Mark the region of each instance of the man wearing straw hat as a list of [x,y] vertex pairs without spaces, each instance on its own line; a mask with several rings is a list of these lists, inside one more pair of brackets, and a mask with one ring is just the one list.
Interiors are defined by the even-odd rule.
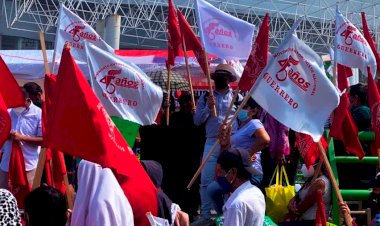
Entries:
[[[198,102],[194,118],[194,124],[198,126],[205,123],[206,135],[206,140],[202,160],[204,160],[210,150],[217,141],[219,128],[221,124],[222,124],[234,95],[229,85],[229,83],[237,80],[239,76],[231,65],[227,64],[219,64],[216,68],[214,73],[211,74],[211,78],[214,80],[215,88],[213,92],[213,96],[208,93],[202,94]],[[192,226],[201,225],[207,225],[212,223],[210,210],[212,209],[213,205],[211,197],[208,196],[207,191],[207,186],[214,180],[216,163],[218,157],[220,152],[220,146],[218,145],[215,151],[203,169],[201,173],[200,195],[201,201],[200,216],[198,220],[191,224]],[[233,118],[236,108],[235,105],[231,111],[229,117],[228,115],[229,120]],[[214,104],[216,108],[217,116],[212,115],[212,111]],[[237,123],[233,123],[232,133],[237,129]]]

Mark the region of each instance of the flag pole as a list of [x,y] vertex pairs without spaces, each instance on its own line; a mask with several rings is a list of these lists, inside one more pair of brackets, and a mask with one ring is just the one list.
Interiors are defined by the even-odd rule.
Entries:
[[46,48],[44,33],[41,31],[40,30],[39,35],[41,48],[43,56],[45,71],[46,74],[50,74],[50,72],[48,62]]
[[167,70],[168,74],[166,75],[168,75],[167,82],[167,89],[166,106],[167,104],[166,109],[166,126],[169,126],[170,105],[171,89],[170,84],[171,86],[170,78],[171,80],[171,65],[167,63]]
[[[209,66],[207,58],[207,54],[205,49],[204,47],[202,48],[205,62],[207,78],[208,82],[209,90],[209,96],[213,98],[214,96],[211,82]],[[217,115],[216,106],[214,105],[213,104],[212,115],[216,117]]]
[[185,58],[186,70],[190,87],[191,98],[192,104],[192,109],[195,110],[196,108],[194,94],[193,86],[191,77],[190,72],[188,61],[187,51],[186,46],[186,45],[183,35],[182,38],[182,44]]
[[[39,156],[37,167],[33,183],[32,188],[32,190],[39,187],[40,185],[41,180],[43,172],[43,170],[46,160],[46,148],[41,148],[41,150]],[[45,72],[46,74],[50,74],[47,57],[46,50],[46,48],[44,34],[41,30],[39,33],[39,35],[42,53],[43,55],[44,64],[45,68]],[[50,161],[49,163],[49,167],[51,167]]]
[[[336,194],[338,198],[339,203],[344,202],[343,198],[339,189],[339,187],[335,178],[330,164],[328,160],[326,155],[325,150],[321,142],[322,141],[318,141],[318,150],[319,148],[320,155],[323,159],[323,161],[327,170],[328,174],[329,177],[334,189]],[[345,213],[344,216],[345,221],[347,226],[352,226],[351,217],[348,213]]]
[[[213,153],[214,153],[217,147],[220,143],[220,142],[219,138],[214,145],[213,145],[208,154],[203,161],[191,180],[187,186],[187,189],[190,189],[193,184],[198,177]],[[242,102],[232,118],[227,125],[227,128],[232,126],[233,122],[236,120],[238,113],[244,107],[250,96],[250,92],[251,93],[250,91],[244,98]],[[238,90],[236,90],[232,101],[231,102],[226,115],[223,122],[224,124],[227,123],[228,117],[230,114],[232,110],[234,103],[235,102],[239,92],[239,88],[236,89]]]

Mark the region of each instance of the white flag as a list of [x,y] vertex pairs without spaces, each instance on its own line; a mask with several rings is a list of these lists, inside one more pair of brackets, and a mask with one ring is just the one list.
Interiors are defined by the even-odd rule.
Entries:
[[57,27],[55,43],[55,50],[57,55],[61,55],[64,46],[67,41],[70,45],[71,49],[71,53],[75,60],[79,61],[86,62],[85,42],[87,41],[92,43],[102,49],[111,53],[114,53],[114,49],[109,46],[96,32],[93,28],[77,15],[72,12],[68,9],[62,4],[61,5]]
[[370,66],[372,70],[372,73],[375,77],[376,73],[376,60],[374,55],[366,39],[356,27],[346,18],[337,9],[336,13],[336,17],[335,46],[335,59],[337,63],[353,68],[359,68],[363,74],[367,75],[367,66]]
[[269,62],[261,74],[259,78],[251,90],[251,95],[266,111],[283,124],[297,132],[308,134],[312,137],[314,141],[319,141],[323,131],[323,126],[329,115],[337,106],[339,102],[339,96],[337,91],[333,85],[328,79],[325,73],[323,63],[320,56],[298,38],[295,30],[301,21],[298,21],[289,32],[276,52],[270,58]]
[[197,20],[201,39],[204,47],[208,53],[214,54],[223,59],[247,59],[251,51],[253,37],[255,26],[247,22],[237,18],[216,8],[204,0],[196,0],[197,10]]
[[94,45],[86,42],[87,61],[89,66],[92,88],[108,113],[112,116],[117,116],[124,119],[135,122],[141,125],[149,125],[154,122],[161,106],[163,95],[161,88],[155,85],[140,68],[133,64],[125,61],[101,49]]

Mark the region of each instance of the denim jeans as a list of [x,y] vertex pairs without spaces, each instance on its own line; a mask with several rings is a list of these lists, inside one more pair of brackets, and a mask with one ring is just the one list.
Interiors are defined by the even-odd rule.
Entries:
[[[200,213],[202,217],[207,218],[211,218],[211,214],[210,211],[213,207],[213,202],[212,198],[208,195],[207,191],[207,187],[214,181],[215,177],[215,172],[217,161],[220,151],[220,145],[218,145],[215,151],[211,156],[209,160],[206,164],[204,168],[201,173],[200,196],[201,200],[201,204]],[[205,144],[205,146],[203,154],[202,161],[204,160],[213,146],[217,140],[217,138],[207,138]]]
[[[207,188],[207,192],[208,194],[212,199],[214,206],[214,208],[218,215],[224,214],[223,213],[223,206],[225,201],[225,197],[227,194],[223,191],[221,186],[215,181],[213,181]],[[251,176],[250,180],[251,184],[256,186],[259,187],[262,180],[262,176]]]

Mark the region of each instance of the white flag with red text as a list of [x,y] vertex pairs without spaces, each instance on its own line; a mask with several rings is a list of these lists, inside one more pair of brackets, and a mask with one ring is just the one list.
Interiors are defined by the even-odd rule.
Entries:
[[371,66],[372,73],[375,77],[376,73],[376,60],[374,55],[367,41],[360,31],[346,18],[342,14],[337,8],[336,13],[336,20],[335,43],[335,59],[337,63],[353,68],[359,68],[359,70],[367,76],[367,66]]
[[90,43],[86,43],[87,60],[89,68],[92,87],[97,96],[109,115],[118,117],[135,122],[141,125],[149,125],[154,122],[161,106],[163,95],[161,88],[155,85],[143,71],[135,65],[127,62],[109,53]]
[[55,51],[57,55],[61,55],[64,46],[67,41],[71,48],[71,53],[75,60],[79,61],[86,62],[85,42],[90,42],[102,49],[111,53],[114,53],[114,49],[107,44],[97,33],[92,27],[77,15],[61,4],[59,13],[59,17],[57,26],[55,44]]
[[228,60],[233,59],[247,59],[251,51],[252,43],[255,27],[254,25],[235,17],[216,8],[212,5],[204,0],[196,0],[197,20],[201,39],[204,47],[208,53],[217,55],[220,58]]
[[332,111],[338,106],[339,100],[339,96],[336,89],[326,76],[322,60],[320,56],[298,38],[295,31],[301,21],[299,19],[289,32],[276,52],[270,57],[267,65],[250,91],[251,95],[266,111],[283,124],[288,127],[297,132],[308,134],[317,142],[320,138],[323,132],[323,127],[325,122]]

